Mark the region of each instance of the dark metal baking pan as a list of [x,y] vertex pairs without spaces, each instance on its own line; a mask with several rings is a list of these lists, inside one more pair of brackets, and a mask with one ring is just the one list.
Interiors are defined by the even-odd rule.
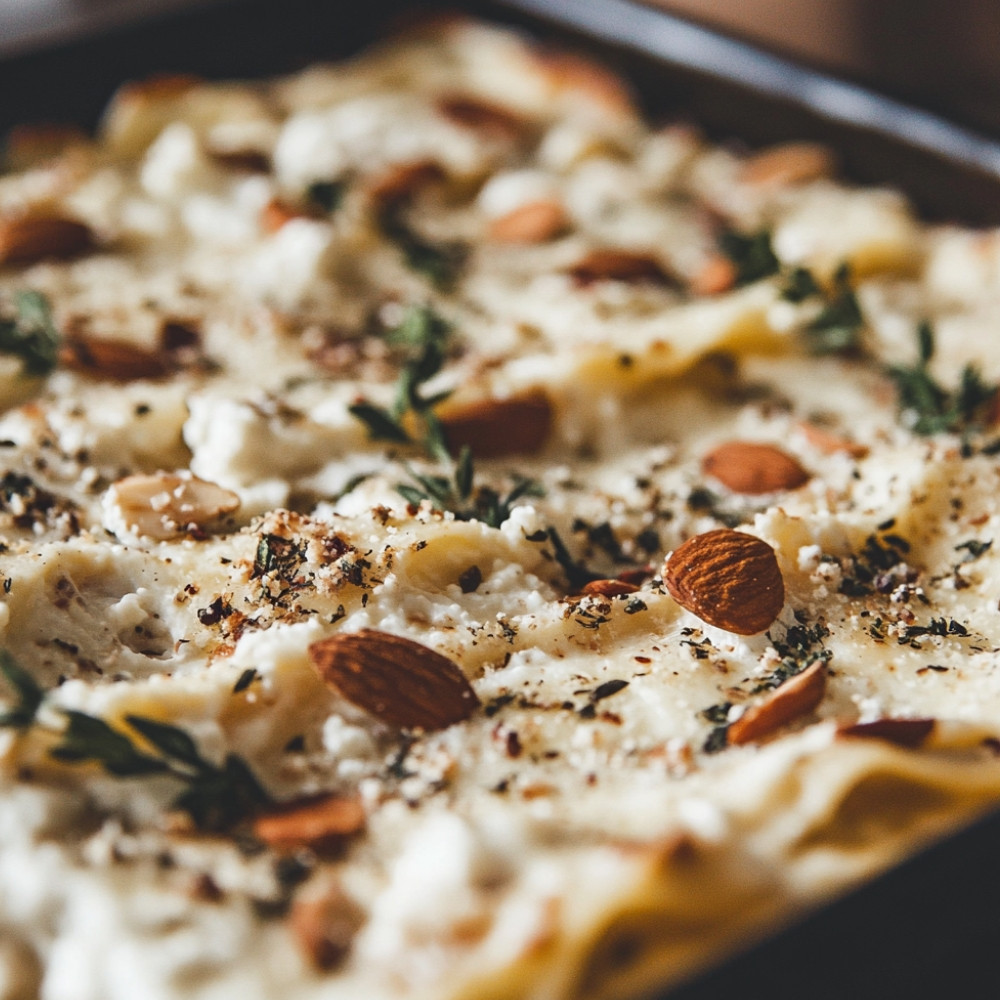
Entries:
[[[543,38],[586,48],[620,68],[634,83],[645,107],[653,117],[700,122],[714,137],[756,144],[792,137],[827,141],[838,151],[846,176],[865,182],[893,184],[908,193],[925,215],[977,225],[1000,224],[1000,142],[916,109],[627,0],[470,0],[449,5],[522,26]],[[1000,815],[992,815],[926,850],[874,880],[739,953],[669,993],[669,1000],[712,1000],[732,996],[773,1000],[863,1000],[997,997],[994,944],[1000,925]],[[250,77],[292,70],[313,61],[348,55],[424,6],[399,0],[370,0],[350,6],[316,0],[216,0],[147,19],[70,38],[57,31],[58,44],[27,46],[0,61],[0,131],[24,121],[74,121],[91,127],[118,83],[153,73],[191,71],[214,77]]]

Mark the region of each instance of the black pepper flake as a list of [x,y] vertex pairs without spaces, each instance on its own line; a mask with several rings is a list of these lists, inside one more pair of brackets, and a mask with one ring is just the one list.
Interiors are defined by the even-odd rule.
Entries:
[[601,684],[594,690],[591,696],[592,701],[596,702],[602,700],[615,694],[627,687],[629,682],[623,679],[612,679]]
[[250,667],[244,670],[236,682],[232,690],[235,695],[247,690],[258,677],[258,674],[255,668]]
[[458,579],[459,585],[463,594],[467,594],[476,591],[482,582],[483,578],[482,572],[478,565],[472,565],[460,575]]
[[631,597],[626,604],[624,608],[625,613],[630,615],[647,610],[647,606],[641,598],[635,597]]
[[207,626],[212,626],[218,624],[224,619],[233,614],[233,609],[225,599],[221,595],[205,608],[197,610],[197,616],[200,623]]

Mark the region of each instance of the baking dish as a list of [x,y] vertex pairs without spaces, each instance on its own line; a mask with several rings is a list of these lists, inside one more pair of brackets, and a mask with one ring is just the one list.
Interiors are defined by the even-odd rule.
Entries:
[[[820,77],[765,61],[747,48],[724,51],[745,54],[747,72],[768,68],[791,71],[766,77],[763,89],[752,90],[708,74],[709,60],[663,63],[650,50],[661,26],[666,39],[672,22],[629,4],[574,4],[568,24],[555,11],[555,25],[536,22],[541,5],[521,3],[505,5],[469,5],[478,11],[531,24],[544,34],[575,32],[575,41],[596,47],[635,78],[653,115],[689,117],[704,122],[718,135],[735,135],[752,142],[792,135],[824,138],[843,151],[849,173],[863,180],[891,180],[908,190],[929,213],[976,222],[995,221],[998,182],[991,172],[991,145],[958,130],[939,129],[921,151],[902,143],[912,125],[929,124],[926,118],[909,119],[890,103],[867,105],[882,109],[887,125],[911,125],[895,131],[876,132],[853,121],[827,121],[808,100],[807,81],[822,82]],[[295,5],[276,12],[263,7],[226,5],[168,22],[12,60],[4,69],[5,112],[14,120],[75,117],[90,120],[115,82],[155,70],[198,70],[218,76],[273,72],[313,58],[339,54],[368,39],[406,5],[374,3],[365,17]],[[983,931],[989,924],[961,883],[973,880],[954,862],[972,863],[978,887],[988,886],[986,859],[976,854],[976,845],[990,843],[989,824],[938,848],[862,893],[834,906],[737,963],[690,987],[690,995],[715,995],[738,984],[744,991],[788,995],[808,988],[813,995],[864,995],[866,986],[887,990],[879,975],[893,974],[892,992],[903,989],[905,967],[917,996],[931,980],[930,970],[913,968],[914,929],[902,916],[913,916],[922,933],[950,958],[975,937],[965,919]],[[808,935],[813,933],[820,948],[849,930],[863,941],[878,941],[877,955],[863,961],[857,944],[840,944],[817,957],[809,950]],[[979,945],[947,973],[952,986],[989,952]],[[961,919],[941,900],[942,887],[955,889]],[[902,932],[896,970],[886,924]],[[815,974],[820,960],[851,977],[845,980]],[[918,949],[932,960],[940,953],[921,938]],[[74,69],[86,86],[67,85],[66,69]],[[647,39],[645,54],[634,52],[636,38]],[[596,32],[603,37],[588,43],[578,32]],[[846,952],[853,959],[847,963],[833,961]],[[752,986],[754,974],[772,977]]]

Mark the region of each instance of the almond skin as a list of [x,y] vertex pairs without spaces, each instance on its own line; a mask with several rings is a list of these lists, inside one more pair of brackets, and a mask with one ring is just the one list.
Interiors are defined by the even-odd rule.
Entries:
[[548,200],[540,200],[526,203],[508,213],[493,220],[489,227],[488,236],[493,242],[521,244],[536,244],[546,242],[561,234],[567,227],[568,222],[565,210],[559,202]]
[[740,177],[747,184],[784,186],[804,183],[832,175],[834,168],[834,160],[830,150],[821,144],[805,142],[790,142],[765,149],[745,159]]
[[591,596],[598,596],[612,598],[633,594],[639,589],[636,585],[619,579],[600,579],[587,582],[581,590],[581,594]]
[[467,446],[477,458],[494,458],[520,454],[535,454],[543,448],[551,432],[554,416],[551,402],[544,391],[538,390],[504,399],[487,399],[456,407],[439,414],[449,448],[456,453]]
[[357,903],[345,894],[338,884],[334,883],[320,893],[314,892],[296,897],[289,914],[289,927],[304,955],[318,970],[331,971],[343,963],[349,953],[355,936],[365,922],[365,915]]
[[869,447],[834,433],[809,422],[802,422],[798,428],[810,445],[825,454],[845,453],[854,458],[865,458],[869,452]]
[[275,850],[286,851],[307,847],[321,854],[335,854],[342,848],[346,839],[362,831],[366,823],[366,815],[359,798],[332,795],[303,802],[293,803],[259,815],[253,821],[252,831],[255,837]]
[[48,259],[64,259],[78,255],[92,248],[94,241],[93,233],[86,224],[66,217],[53,215],[31,215],[0,221],[0,266],[11,264],[25,265]]
[[735,286],[737,278],[737,270],[732,261],[719,254],[708,259],[692,279],[690,289],[693,294],[703,296],[711,296],[720,294],[729,290]]
[[674,285],[673,281],[656,258],[648,254],[616,248],[597,248],[588,253],[568,270],[576,286],[585,288],[597,282],[607,280],[631,283],[650,283],[666,285]]
[[481,703],[459,667],[446,657],[410,639],[366,628],[356,633],[339,634],[312,644],[308,651],[314,666],[322,679],[348,701],[387,724],[404,729],[439,730],[467,719]]
[[437,109],[440,114],[454,124],[500,139],[516,139],[525,132],[527,122],[514,112],[503,107],[465,94],[446,94],[437,100]]
[[837,735],[841,737],[877,739],[907,748],[916,748],[922,745],[934,729],[935,723],[934,718],[896,718],[886,717],[863,723],[855,723],[838,728]]
[[784,603],[784,584],[774,551],[767,543],[754,536],[729,529],[717,529],[693,537],[674,551],[666,563],[664,577],[668,591],[677,603],[711,625],[742,635],[751,635],[765,631],[777,617]]
[[140,379],[155,379],[164,377],[174,369],[173,359],[165,351],[149,350],[119,339],[91,337],[80,334],[73,334],[66,339],[59,353],[59,361],[63,366],[95,378],[124,382]]
[[759,495],[795,489],[803,485],[811,478],[809,473],[795,458],[774,445],[737,440],[720,443],[703,457],[702,464],[702,473],[717,480],[733,492],[746,495]]
[[729,726],[727,738],[730,745],[741,745],[760,741],[794,720],[811,712],[820,704],[825,693],[827,676],[826,664],[818,661],[798,675],[792,677],[773,690],[765,700],[751,707],[738,719]]

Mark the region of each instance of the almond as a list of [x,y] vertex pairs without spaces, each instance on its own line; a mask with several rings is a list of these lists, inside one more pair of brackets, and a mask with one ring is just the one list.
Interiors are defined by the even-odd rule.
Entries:
[[825,693],[827,677],[826,665],[821,660],[787,680],[771,692],[767,698],[746,710],[743,715],[729,726],[727,736],[728,742],[733,745],[740,745],[759,741],[791,722],[813,711],[821,702]]
[[467,445],[477,458],[494,458],[512,455],[537,453],[543,448],[551,432],[554,418],[552,405],[546,393],[540,389],[504,399],[486,399],[445,410],[440,417],[449,449],[456,453]]
[[579,287],[587,287],[599,281],[610,280],[631,283],[650,283],[673,285],[674,281],[665,271],[657,259],[651,255],[617,248],[599,248],[591,251],[570,268],[568,273]]
[[150,350],[119,339],[92,337],[78,333],[67,337],[60,350],[59,359],[63,366],[93,377],[125,382],[141,379],[163,378],[174,369],[173,361],[165,351]]
[[581,590],[581,594],[613,598],[628,595],[636,592],[639,588],[635,585],[619,579],[600,579],[587,582]]
[[544,52],[538,56],[539,66],[549,84],[557,94],[576,92],[616,114],[629,114],[634,112],[634,105],[629,88],[619,76],[602,64],[578,55],[564,52]]
[[432,160],[419,160],[392,165],[371,179],[367,186],[368,197],[373,203],[382,208],[388,207],[413,196],[421,190],[444,179],[446,173],[437,162]]
[[265,206],[261,213],[260,222],[264,232],[274,233],[281,229],[285,224],[295,219],[306,219],[314,217],[302,208],[282,199],[273,198]]
[[908,748],[917,748],[929,737],[935,726],[935,720],[931,718],[896,718],[886,717],[863,723],[855,723],[838,727],[837,735],[842,737],[867,738],[880,740]]
[[854,458],[865,458],[869,452],[868,447],[856,442],[851,439],[834,433],[809,422],[803,422],[797,427],[810,445],[825,454],[845,453]]
[[67,217],[55,215],[27,215],[0,221],[0,266],[8,264],[29,264],[48,259],[64,259],[78,255],[92,248],[94,244],[94,235],[86,224]]
[[250,149],[233,149],[231,150],[210,150],[209,154],[213,162],[224,169],[239,173],[268,175],[272,169],[271,157],[266,152]]
[[759,495],[794,489],[803,485],[810,479],[810,475],[795,458],[774,445],[739,440],[722,442],[703,457],[701,470],[735,493],[750,495]]
[[779,186],[801,184],[831,175],[834,170],[834,159],[830,150],[821,144],[805,142],[792,142],[774,146],[756,153],[744,161],[740,176],[745,183],[756,185],[774,185]]
[[308,847],[320,854],[338,853],[348,838],[363,831],[366,821],[366,814],[359,798],[331,795],[303,802],[296,802],[259,815],[254,819],[252,830],[255,837],[275,850],[286,851]]
[[690,285],[690,290],[694,295],[708,296],[720,294],[734,287],[737,279],[737,268],[729,258],[719,255],[709,258],[693,278]]
[[19,125],[7,133],[5,144],[5,157],[7,170],[21,171],[53,159],[70,148],[87,146],[89,139],[88,135],[77,126],[58,124]]
[[784,603],[784,584],[774,551],[766,542],[749,534],[728,529],[717,529],[693,537],[676,549],[667,560],[664,579],[669,593],[683,607],[710,624],[741,635],[752,635],[766,630],[776,618]]
[[546,242],[561,234],[567,228],[568,220],[565,210],[559,202],[550,200],[540,200],[526,203],[508,213],[493,220],[489,228],[488,237],[495,242],[527,244],[534,244]]
[[214,483],[186,474],[159,472],[154,474],[140,474],[123,478],[111,486],[105,498],[105,507],[113,515],[109,525],[159,540],[175,538],[193,531],[203,531],[223,517],[236,511],[241,503],[237,494]]
[[516,139],[525,132],[526,121],[514,112],[504,107],[463,94],[445,95],[438,99],[437,108],[440,114],[454,124],[501,139]]
[[481,703],[460,668],[448,658],[410,639],[366,628],[356,633],[339,634],[312,644],[308,649],[313,664],[322,679],[348,701],[386,723],[404,729],[439,730],[467,719]]
[[289,926],[301,949],[312,964],[320,970],[330,971],[341,965],[349,954],[354,938],[364,923],[365,915],[357,903],[348,896],[338,884],[332,883],[322,891],[298,896],[293,903],[289,915]]

